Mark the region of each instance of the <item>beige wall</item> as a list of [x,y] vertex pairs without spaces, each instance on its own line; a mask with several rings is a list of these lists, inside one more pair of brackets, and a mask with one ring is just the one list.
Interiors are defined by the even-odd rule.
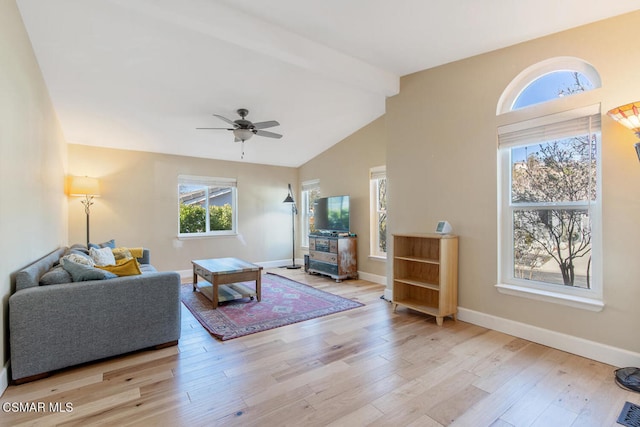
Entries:
[[33,261],[66,243],[67,232],[66,213],[67,206],[63,190],[66,149],[51,102],[19,13],[14,1],[1,0],[0,5],[0,237],[0,273],[0,293],[2,300],[2,314],[0,318],[2,366],[6,363],[8,356],[8,299],[14,288],[13,273]]
[[[68,149],[70,175],[91,176],[100,178],[102,196],[96,199],[91,211],[91,242],[102,242],[114,238],[117,245],[131,247],[144,246],[151,249],[152,263],[160,270],[191,270],[190,260],[215,257],[239,257],[251,262],[264,262],[291,259],[291,247],[290,208],[282,203],[287,194],[287,184],[291,183],[295,190],[298,177],[296,168],[279,167],[141,152],[99,148],[71,144]],[[177,177],[181,174],[190,175],[237,178],[239,236],[185,239],[177,240],[178,212]],[[69,198],[69,242],[86,242],[84,210],[78,198]]]
[[636,339],[640,316],[637,304],[640,299],[640,265],[637,261],[640,232],[637,221],[640,216],[640,164],[633,151],[634,135],[604,115],[602,128],[604,295],[606,307],[598,313],[501,294],[493,287],[497,282],[497,180],[496,105],[504,89],[519,72],[540,61],[557,56],[575,56],[592,64],[602,76],[602,88],[586,96],[589,101],[596,99],[601,102],[603,113],[616,106],[640,99],[640,82],[637,77],[640,58],[620,43],[634,33],[640,20],[640,12],[627,15],[410,75],[402,78],[400,94],[388,100],[386,122],[389,135],[387,158],[389,185],[390,232],[431,232],[439,219],[447,219],[460,237],[459,305],[464,308],[640,353],[640,340]]
[[321,196],[329,196],[346,194],[350,196],[350,209],[351,231],[358,235],[358,271],[382,276],[386,274],[384,261],[369,259],[369,214],[370,210],[369,191],[369,170],[373,167],[386,165],[386,137],[385,118],[381,117],[300,167],[300,182],[316,179],[320,179]]

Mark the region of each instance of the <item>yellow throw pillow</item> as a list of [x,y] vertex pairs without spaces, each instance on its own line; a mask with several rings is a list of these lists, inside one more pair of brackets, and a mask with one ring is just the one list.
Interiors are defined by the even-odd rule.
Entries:
[[117,265],[119,260],[125,260],[133,258],[133,257],[129,249],[125,247],[119,247],[112,249],[112,251]]
[[129,258],[131,259],[121,261],[115,265],[112,265],[96,267],[110,272],[115,274],[118,276],[123,276],[140,275],[141,273],[137,260],[133,258]]

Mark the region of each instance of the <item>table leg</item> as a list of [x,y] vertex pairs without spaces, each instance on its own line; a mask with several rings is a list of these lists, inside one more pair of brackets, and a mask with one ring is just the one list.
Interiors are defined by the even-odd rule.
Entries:
[[193,274],[193,291],[195,292],[197,288],[197,285],[198,277],[196,273],[196,269],[194,265]]
[[256,281],[256,288],[257,300],[258,302],[261,301],[261,271],[258,271]]
[[217,309],[219,302],[219,297],[218,293],[219,289],[219,280],[217,275],[213,275],[212,288],[212,299],[213,309]]

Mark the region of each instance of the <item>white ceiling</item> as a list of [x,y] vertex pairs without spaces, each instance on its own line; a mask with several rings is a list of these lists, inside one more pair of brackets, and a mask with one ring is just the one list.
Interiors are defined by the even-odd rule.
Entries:
[[[400,76],[623,13],[640,8],[637,0],[459,0],[455,2],[412,0],[16,0],[68,143],[297,167],[385,113],[385,98],[398,93]],[[248,108],[250,121],[278,120],[281,125],[267,130],[285,135],[280,140],[255,136],[245,143],[245,157],[229,131],[194,129],[198,127],[225,127],[225,123],[211,115],[216,113],[235,120],[237,108]]]

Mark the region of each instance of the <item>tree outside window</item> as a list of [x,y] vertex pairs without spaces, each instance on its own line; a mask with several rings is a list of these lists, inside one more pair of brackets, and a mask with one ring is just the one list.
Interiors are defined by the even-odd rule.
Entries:
[[[597,168],[595,152],[597,144],[597,134],[579,136],[511,149],[511,195],[513,230],[514,276],[518,278],[568,286],[590,288],[590,276],[592,240],[591,235],[590,205],[596,200],[596,174]],[[526,158],[521,157],[524,150]]]
[[[514,99],[511,109],[523,109],[534,104],[547,103],[548,109],[534,109],[527,120],[501,126],[498,131],[502,194],[500,210],[501,234],[500,246],[501,276],[499,289],[514,290],[534,289],[537,296],[557,293],[574,295],[599,300],[602,294],[601,272],[595,270],[601,264],[592,262],[595,258],[594,252],[600,253],[600,235],[599,154],[601,142],[599,104],[570,110],[561,109],[558,99],[588,91],[599,85],[596,71],[587,66],[578,67],[597,80],[595,86],[582,72],[567,70],[549,71],[550,62],[545,62],[542,74],[527,83]],[[509,99],[511,95],[504,93],[504,99]]]

